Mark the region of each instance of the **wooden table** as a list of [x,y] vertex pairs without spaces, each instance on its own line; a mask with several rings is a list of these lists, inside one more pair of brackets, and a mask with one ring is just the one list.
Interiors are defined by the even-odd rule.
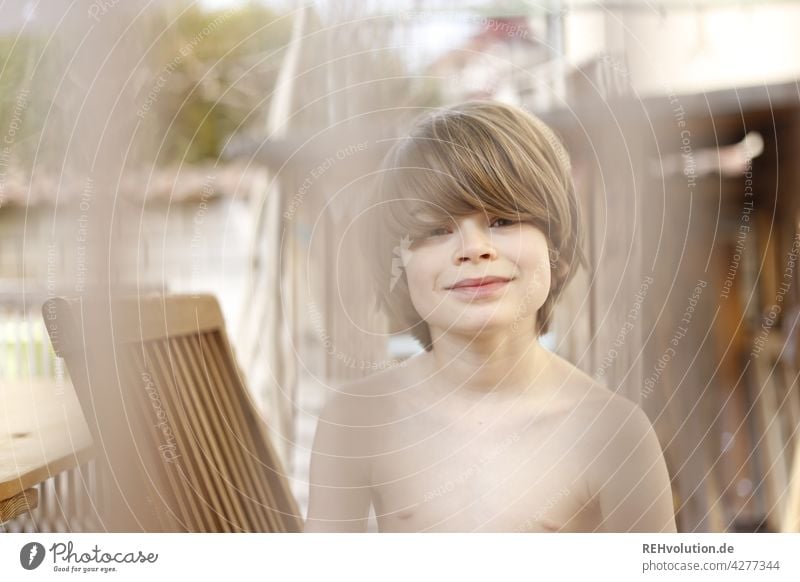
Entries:
[[37,492],[34,487],[60,472],[74,468],[89,461],[93,456],[92,439],[71,383],[64,382],[59,386],[52,380],[32,380],[27,382],[9,383],[0,381],[0,523],[36,507],[38,501]]

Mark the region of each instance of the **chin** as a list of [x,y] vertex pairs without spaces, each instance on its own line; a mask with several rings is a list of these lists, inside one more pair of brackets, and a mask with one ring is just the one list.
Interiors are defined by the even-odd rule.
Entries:
[[465,312],[443,321],[438,321],[434,318],[433,325],[450,333],[478,334],[500,332],[509,333],[515,321],[513,317],[488,312],[484,314],[473,313],[469,314]]

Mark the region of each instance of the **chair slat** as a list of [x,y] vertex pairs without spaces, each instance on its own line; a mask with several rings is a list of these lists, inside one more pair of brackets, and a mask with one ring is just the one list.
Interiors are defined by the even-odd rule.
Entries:
[[164,342],[163,346],[167,351],[170,361],[170,365],[176,384],[179,388],[180,400],[186,411],[186,423],[193,438],[191,445],[195,448],[198,459],[198,466],[208,491],[210,501],[219,523],[226,532],[236,531],[235,525],[230,522],[231,508],[226,489],[222,486],[217,477],[219,470],[216,464],[220,461],[214,454],[214,435],[208,435],[209,431],[202,412],[194,400],[196,389],[188,375],[186,362],[183,354],[177,349],[174,340],[170,342]]
[[221,407],[236,438],[236,461],[241,466],[254,502],[258,505],[254,512],[259,521],[259,526],[266,531],[283,531],[279,523],[275,523],[265,508],[273,507],[264,481],[261,477],[257,463],[259,458],[255,454],[255,446],[250,434],[244,429],[246,422],[233,402],[227,387],[236,386],[236,380],[226,376],[226,370],[220,359],[218,351],[213,348],[215,338],[205,335],[200,338],[204,360],[211,363],[209,370],[217,385],[222,387],[218,394]]
[[246,530],[246,520],[234,497],[232,474],[227,460],[220,451],[219,440],[224,437],[219,428],[219,423],[211,420],[216,411],[212,409],[207,410],[207,402],[212,388],[205,384],[199,362],[194,358],[188,345],[192,336],[174,338],[170,343],[179,366],[181,375],[186,378],[187,392],[187,401],[192,409],[193,421],[210,457],[209,459],[210,476],[215,485],[229,520],[234,519],[231,525],[234,531]]
[[[164,531],[171,531],[196,532],[203,531],[202,523],[195,505],[188,500],[178,482],[180,476],[163,453],[157,458],[164,463],[164,471],[169,487],[168,491],[163,487],[158,487],[151,477],[150,481],[154,486],[158,497],[165,507],[164,516]],[[137,415],[140,420],[140,426],[146,426],[150,443],[160,442],[158,426],[158,422],[152,422],[153,417],[157,421],[157,409],[153,405],[154,401],[145,390],[145,395],[135,399]],[[146,372],[144,364],[144,353],[140,346],[131,345],[127,354],[127,358],[122,358],[121,367],[123,372],[131,383],[137,379],[141,381],[142,373]],[[140,460],[144,463],[145,456],[140,455]],[[147,471],[149,476],[157,471]],[[148,414],[152,420],[147,421]]]
[[[265,514],[273,531],[284,532],[285,528],[282,517],[279,512],[277,498],[273,489],[270,485],[270,472],[273,468],[259,460],[263,458],[268,458],[260,447],[261,443],[253,436],[252,431],[244,430],[243,433],[246,438],[245,461],[251,467],[256,476],[256,481],[262,494],[262,502],[265,508]],[[241,390],[236,390],[236,395],[232,395],[232,409],[237,418],[237,422],[243,427],[253,427],[256,421],[250,413],[249,407],[243,406]],[[221,358],[223,353],[218,338],[211,338],[211,353],[220,360],[224,383],[229,386],[235,386],[239,381],[235,371]]]
[[[183,347],[186,351],[197,381],[198,391],[208,396],[201,400],[201,405],[207,407],[207,419],[211,424],[216,443],[219,447],[220,455],[225,467],[226,487],[230,490],[232,503],[236,514],[239,519],[240,528],[244,531],[259,531],[258,527],[254,526],[247,510],[247,483],[244,478],[238,453],[240,448],[231,442],[232,433],[230,425],[227,421],[225,412],[222,408],[218,394],[213,388],[214,384],[208,368],[209,363],[202,353],[200,347],[201,336],[188,336],[183,339]],[[222,392],[226,389],[219,385]]]
[[210,343],[212,349],[225,373],[226,385],[238,387],[234,392],[234,409],[243,419],[243,425],[252,429],[244,432],[251,440],[256,459],[272,459],[271,463],[258,462],[259,472],[264,480],[270,505],[273,510],[268,514],[279,519],[281,531],[301,531],[302,525],[299,521],[299,513],[288,485],[287,476],[280,465],[277,454],[273,448],[263,420],[257,413],[249,394],[242,384],[235,366],[233,356],[223,330],[214,333],[214,341]]
[[154,373],[153,377],[158,386],[164,386],[160,392],[162,399],[166,404],[165,409],[174,413],[171,431],[174,435],[179,453],[186,462],[177,464],[182,477],[182,485],[188,489],[187,494],[198,507],[203,517],[203,531],[223,531],[216,508],[212,505],[214,498],[203,467],[204,459],[194,440],[186,410],[180,400],[179,391],[174,381],[166,354],[162,354],[161,346],[156,342],[151,342],[147,347],[146,352]]

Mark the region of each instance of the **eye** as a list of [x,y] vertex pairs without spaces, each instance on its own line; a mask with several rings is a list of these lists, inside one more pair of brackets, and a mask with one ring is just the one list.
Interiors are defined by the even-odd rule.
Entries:
[[510,219],[502,218],[495,218],[490,224],[491,227],[503,227],[518,224],[518,222]]
[[428,237],[436,237],[445,235],[450,234],[450,228],[446,226],[437,227],[426,232]]

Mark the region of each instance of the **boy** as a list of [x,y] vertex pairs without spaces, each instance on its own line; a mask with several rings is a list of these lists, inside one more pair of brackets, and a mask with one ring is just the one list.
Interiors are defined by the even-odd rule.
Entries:
[[571,364],[539,345],[538,337],[547,331],[553,306],[583,257],[577,204],[567,154],[552,132],[538,119],[516,108],[494,102],[469,102],[422,117],[408,138],[397,142],[386,157],[367,246],[380,304],[418,339],[426,350],[400,365],[347,386],[326,405],[319,421],[311,464],[309,516],[304,531],[365,531],[370,504],[374,506],[380,532],[555,531],[675,531],[670,484],[659,443],[647,418],[636,405],[602,387]]

